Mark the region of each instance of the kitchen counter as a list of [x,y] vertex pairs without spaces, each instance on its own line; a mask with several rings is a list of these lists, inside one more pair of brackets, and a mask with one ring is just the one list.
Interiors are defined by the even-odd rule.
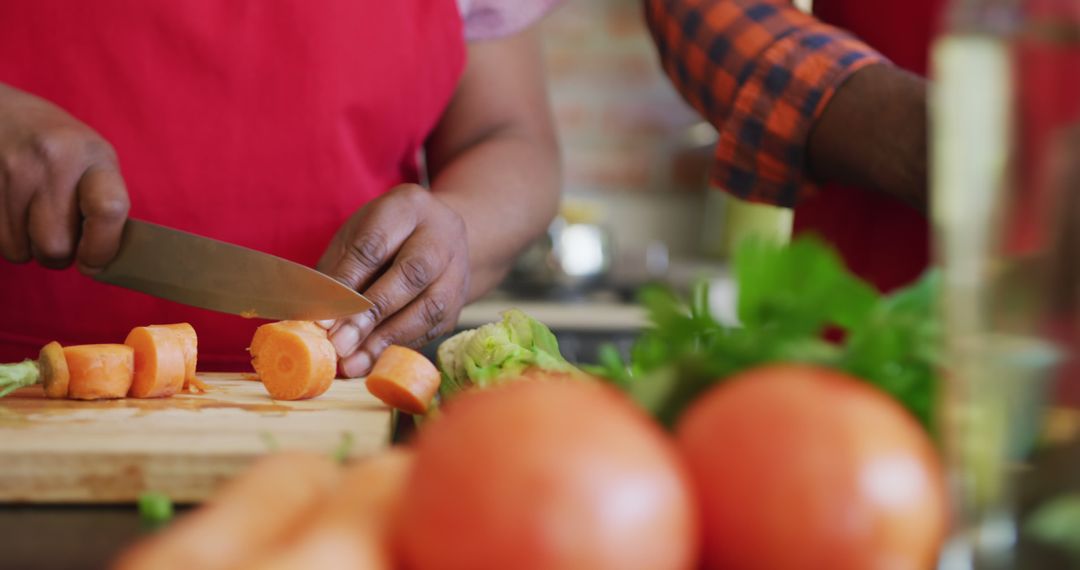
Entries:
[[[579,331],[636,332],[649,324],[646,311],[637,303],[627,302],[610,292],[603,291],[571,297],[543,299],[523,298],[498,291],[465,307],[459,318],[458,329],[474,328],[500,319],[501,312],[513,308],[519,309],[545,324],[554,331]],[[710,308],[714,317],[725,324],[734,324],[736,311],[735,284],[725,270],[713,268],[708,276],[710,291]],[[676,281],[676,288],[687,289],[694,276],[684,276]]]
[[501,319],[500,313],[511,308],[516,308],[545,324],[553,330],[623,330],[636,331],[648,324],[645,312],[639,305],[607,301],[594,302],[590,301],[568,302],[530,300],[495,299],[478,301],[464,308],[458,322],[458,327],[462,329],[474,328]]

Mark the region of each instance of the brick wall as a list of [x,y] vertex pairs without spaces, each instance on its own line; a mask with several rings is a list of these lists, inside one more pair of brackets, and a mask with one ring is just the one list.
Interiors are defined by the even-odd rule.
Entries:
[[642,0],[569,0],[542,23],[551,96],[564,150],[566,191],[570,194],[618,192],[679,192],[702,190],[709,153],[701,151],[702,132],[686,130],[701,121],[674,92],[659,66],[655,49],[643,20]]

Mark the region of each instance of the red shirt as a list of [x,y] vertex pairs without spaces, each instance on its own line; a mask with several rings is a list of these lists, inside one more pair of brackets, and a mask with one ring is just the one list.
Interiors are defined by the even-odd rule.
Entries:
[[[384,2],[277,0],[270,2],[225,2],[146,0],[41,0],[0,4],[0,81],[50,100],[101,133],[116,149],[132,201],[132,216],[265,251],[312,266],[342,222],[361,205],[398,184],[418,181],[418,154],[452,96],[465,61],[465,43],[455,0],[396,0]],[[200,335],[200,360],[209,369],[241,365],[256,322],[187,307],[92,281],[74,271],[52,272],[33,264],[0,266],[0,359],[7,361],[33,355],[50,339],[64,343],[121,342],[133,325],[188,321]]]

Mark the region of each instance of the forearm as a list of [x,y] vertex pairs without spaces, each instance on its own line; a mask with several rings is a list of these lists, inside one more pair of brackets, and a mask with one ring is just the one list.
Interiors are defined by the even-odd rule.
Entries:
[[807,151],[809,171],[814,179],[821,182],[837,182],[890,194],[920,209],[925,209],[927,200],[927,83],[924,79],[887,63],[880,63],[857,71],[837,90],[810,132]]
[[442,168],[432,183],[432,190],[465,220],[471,267],[469,301],[478,298],[498,284],[510,268],[516,255],[545,230],[556,212],[558,206],[560,173],[557,147],[553,139],[507,128],[493,133],[471,146]]
[[426,146],[433,191],[465,220],[470,262],[469,301],[474,300],[494,287],[508,271],[516,255],[545,231],[557,210],[561,177],[554,125],[546,92],[539,39],[535,30],[528,30],[506,38],[471,44],[469,63],[454,99]]
[[[773,0],[702,0],[698,2],[647,0],[647,16],[663,66],[678,90],[719,132],[711,183],[740,197],[792,208],[814,190],[815,182],[852,178],[846,168],[866,168],[865,156],[857,154],[867,142],[858,138],[839,139],[834,132],[847,130],[855,136],[872,130],[874,137],[888,137],[874,113],[895,110],[878,98],[869,103],[855,99],[834,106],[831,99],[842,90],[857,93],[868,89],[850,89],[854,76],[869,68],[886,64],[885,58],[847,32],[824,23],[786,3]],[[821,140],[811,146],[810,134],[830,106],[834,112],[818,133]],[[867,111],[857,117],[846,116],[849,106]],[[873,170],[882,178],[892,175],[878,164]],[[853,178],[861,183],[867,176]],[[875,96],[885,92],[873,89]]]

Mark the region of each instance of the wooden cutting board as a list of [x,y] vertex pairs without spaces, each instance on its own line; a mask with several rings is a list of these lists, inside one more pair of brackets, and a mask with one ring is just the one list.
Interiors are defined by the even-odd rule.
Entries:
[[328,393],[311,400],[295,402],[273,401],[259,382],[245,379],[239,374],[199,374],[212,390],[202,395],[185,394],[163,399],[84,402],[45,399],[39,386],[23,389],[0,400],[0,502],[63,503],[120,503],[134,501],[144,491],[166,492],[175,502],[202,501],[220,484],[270,449],[304,449],[329,453],[350,441],[349,457],[365,456],[389,445],[392,430],[390,410],[367,392],[361,380],[335,381]]

